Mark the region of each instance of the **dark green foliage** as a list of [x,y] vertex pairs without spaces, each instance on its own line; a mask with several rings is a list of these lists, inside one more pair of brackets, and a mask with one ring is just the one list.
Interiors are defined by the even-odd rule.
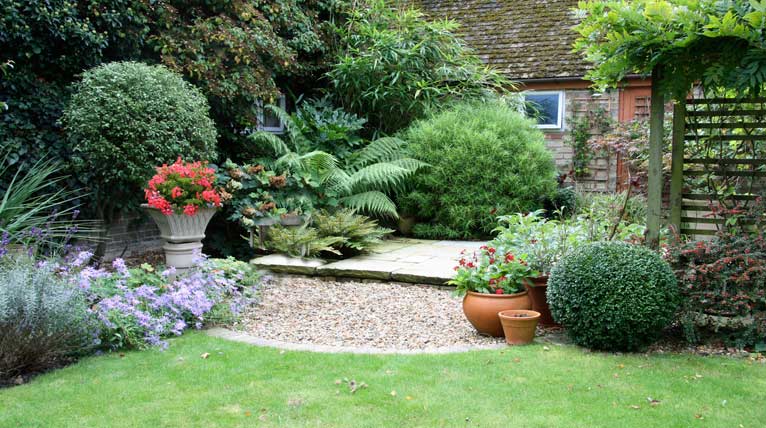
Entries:
[[415,119],[422,118],[429,109],[437,108],[453,100],[491,97],[508,89],[511,85],[502,75],[484,65],[453,32],[458,28],[454,21],[428,20],[417,10],[405,7],[392,6],[391,2],[374,0],[361,2],[353,12],[349,24],[344,27],[341,41],[343,52],[327,74],[331,87],[331,94],[346,109],[368,119],[371,129],[391,133],[405,127]]
[[343,162],[356,150],[364,145],[365,141],[359,134],[365,124],[366,120],[333,105],[329,96],[318,99],[307,100],[299,103],[295,113],[291,117],[297,128],[310,144],[312,149],[329,153],[335,156],[339,161]]
[[[236,156],[246,144],[243,131],[256,125],[256,100],[268,102],[278,94],[278,87],[299,92],[314,86],[316,76],[324,71],[334,44],[333,19],[341,18],[347,5],[345,1],[311,1],[282,0],[266,2],[128,0],[47,1],[7,0],[0,3],[0,62],[13,61],[13,68],[0,78],[0,110],[7,103],[8,110],[0,114],[0,141],[11,150],[9,159],[17,169],[25,160],[32,164],[43,155],[67,162],[73,154],[58,121],[71,93],[70,86],[83,71],[108,61],[144,60],[150,63],[160,62],[182,74],[200,87],[208,98],[224,150]],[[0,176],[0,190],[4,189],[11,177]],[[69,188],[82,184],[73,177],[65,183]]]
[[7,255],[0,264],[0,385],[10,381],[11,377],[19,374],[45,370],[65,362],[69,358],[83,354],[94,346],[98,331],[94,316],[89,311],[85,295],[76,287],[59,278],[51,268],[39,267],[32,258],[22,257],[10,261]]
[[182,74],[199,87],[208,98],[221,136],[228,145],[221,147],[227,155],[234,156],[248,145],[242,136],[244,128],[254,128],[258,119],[257,102],[270,103],[285,89],[300,91],[314,87],[314,77],[326,69],[335,38],[334,19],[342,19],[348,3],[344,1],[313,1],[283,0],[275,1],[171,0],[154,7],[155,0],[139,0],[152,11],[150,43],[164,65]]
[[676,280],[670,267],[659,255],[642,246],[613,242],[603,242],[588,245],[560,260],[552,269],[548,283],[547,296],[554,319],[564,325],[567,332],[577,344],[595,349],[621,351],[637,351],[650,344],[673,319],[679,302],[679,295]]
[[[532,211],[540,207],[544,198],[556,190],[556,171],[552,156],[545,146],[543,135],[531,120],[525,118],[516,110],[500,102],[483,103],[458,105],[431,118],[417,122],[401,136],[409,142],[408,150],[412,157],[427,163],[431,166],[414,177],[414,190],[399,199],[403,214],[416,215],[420,222],[440,225],[440,228],[428,228],[428,233],[419,236],[436,238],[434,231],[444,228],[445,236],[466,238],[488,236],[494,227],[497,216],[519,212]],[[416,233],[424,230],[422,226],[415,229]]]
[[[99,64],[104,59],[131,57],[138,53],[143,43],[144,19],[134,0],[90,0],[86,2],[63,0],[38,1],[20,0],[6,0],[0,6],[0,61],[13,60],[13,67],[0,80],[0,101],[7,103],[8,110],[0,114],[0,138],[4,149],[9,149],[9,160],[12,165],[0,179],[0,190],[4,189],[17,168],[25,162],[30,165],[46,155],[54,160],[67,161],[72,154],[58,122],[70,93],[68,86],[83,70]],[[78,184],[74,178],[64,183],[71,188]]]
[[111,210],[136,208],[143,197],[141,190],[151,176],[154,167],[175,161],[179,156],[189,160],[215,160],[216,129],[208,114],[209,108],[206,100],[200,91],[164,67],[132,62],[119,62],[102,65],[86,72],[64,114],[63,122],[75,146],[72,162],[80,178],[88,184],[105,219],[110,220]]
[[[277,115],[281,117],[286,129],[282,137],[261,130],[252,135],[252,142],[269,150],[277,159],[262,159],[264,165],[275,171],[286,173],[298,182],[303,191],[312,194],[310,208],[335,208],[339,206],[380,217],[397,218],[396,206],[389,196],[406,189],[417,172],[424,166],[422,162],[408,157],[403,149],[404,141],[391,137],[384,137],[371,141],[363,140],[352,153],[346,147],[341,152],[344,159],[338,159],[332,154],[320,150],[317,142],[309,139],[317,134],[314,128],[303,126],[304,122],[296,115],[291,115],[276,106],[267,106]],[[353,116],[343,115],[342,123]]]
[[545,198],[543,206],[545,210],[545,216],[549,218],[559,217],[560,218],[568,217],[570,214],[574,213],[578,206],[577,199],[577,193],[575,189],[571,187],[559,187],[552,196]]

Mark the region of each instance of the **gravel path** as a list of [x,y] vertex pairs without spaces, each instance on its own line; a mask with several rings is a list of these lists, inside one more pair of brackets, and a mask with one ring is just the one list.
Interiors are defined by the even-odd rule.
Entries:
[[384,283],[339,282],[299,277],[281,277],[262,289],[259,303],[247,311],[235,328],[255,338],[286,343],[319,345],[325,351],[327,347],[372,349],[390,351],[403,350],[442,351],[446,349],[463,350],[470,348],[495,347],[504,342],[500,339],[479,336],[462,314],[461,299],[452,296],[449,290],[429,286],[407,285]]

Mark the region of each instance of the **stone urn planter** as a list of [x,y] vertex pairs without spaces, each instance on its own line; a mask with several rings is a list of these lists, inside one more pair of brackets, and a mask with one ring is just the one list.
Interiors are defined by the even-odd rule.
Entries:
[[502,325],[497,313],[504,311],[518,309],[531,309],[531,304],[526,291],[513,294],[487,294],[468,291],[465,296],[462,304],[464,313],[469,322],[474,326],[479,333],[496,337],[503,337],[504,334]]
[[506,341],[510,345],[523,345],[532,343],[535,335],[536,327],[541,316],[539,312],[528,310],[507,310],[499,313],[498,317],[501,322]]
[[163,249],[165,253],[167,266],[172,266],[179,270],[189,269],[193,264],[195,253],[202,250],[202,241],[205,237],[205,231],[208,224],[216,212],[215,208],[200,207],[197,213],[193,216],[178,214],[164,215],[160,210],[150,207],[146,204],[141,205],[152,218],[160,230],[161,237],[165,242]]
[[549,326],[557,325],[552,316],[547,300],[547,288],[548,276],[540,276],[538,277],[533,277],[525,280],[524,284],[529,296],[533,310],[540,313],[539,323],[542,325]]

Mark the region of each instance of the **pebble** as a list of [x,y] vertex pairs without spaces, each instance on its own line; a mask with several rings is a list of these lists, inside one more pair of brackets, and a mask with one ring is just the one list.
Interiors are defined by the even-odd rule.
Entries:
[[385,349],[423,350],[461,346],[497,345],[504,340],[479,335],[464,317],[460,298],[452,295],[451,290],[432,286],[389,283],[333,281],[302,277],[281,277],[263,288],[257,304],[245,311],[242,318],[234,327],[256,337],[289,343]]

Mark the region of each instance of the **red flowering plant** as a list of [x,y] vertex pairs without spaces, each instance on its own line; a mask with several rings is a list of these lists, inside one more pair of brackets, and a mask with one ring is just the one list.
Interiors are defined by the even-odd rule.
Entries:
[[214,169],[207,166],[207,162],[185,162],[179,157],[176,162],[170,165],[165,164],[156,168],[157,173],[148,181],[148,186],[145,190],[145,197],[150,207],[158,209],[165,215],[170,215],[174,213],[182,213],[193,217],[201,207],[217,208],[221,206],[222,198],[220,191],[215,188],[216,176]]
[[469,256],[464,253],[455,269],[457,272],[455,278],[448,284],[456,285],[456,295],[463,295],[469,291],[486,294],[514,294],[524,290],[524,279],[539,275],[527,264],[526,255],[516,255],[509,251],[494,246],[482,246],[478,252],[474,252]]

